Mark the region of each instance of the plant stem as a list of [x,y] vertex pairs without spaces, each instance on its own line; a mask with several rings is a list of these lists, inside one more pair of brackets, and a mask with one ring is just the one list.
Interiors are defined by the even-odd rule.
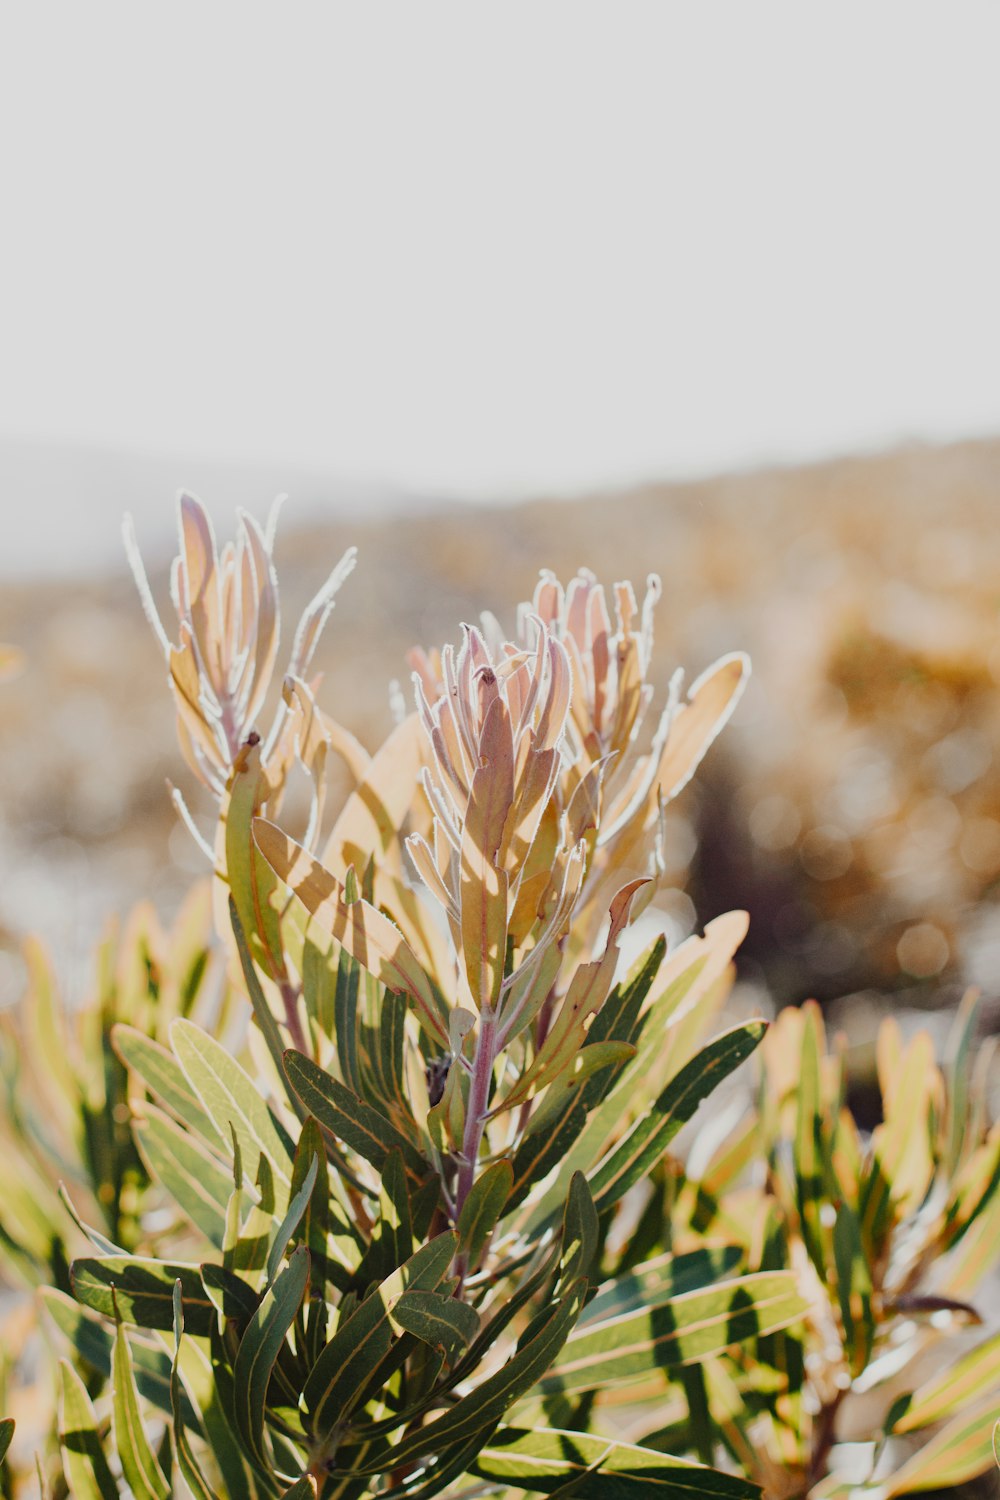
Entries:
[[297,987],[288,980],[280,980],[280,988],[285,1014],[285,1022],[293,1045],[298,1052],[311,1056],[309,1045],[298,1014],[298,1004],[299,992]]
[[462,1154],[455,1198],[456,1217],[460,1214],[475,1179],[477,1161],[488,1111],[490,1087],[499,1043],[496,1014],[491,1006],[484,1006],[481,1013],[463,1136]]
[[808,1479],[809,1489],[826,1475],[829,1457],[835,1441],[836,1419],[839,1408],[846,1392],[840,1389],[832,1401],[823,1406],[818,1416],[815,1428],[813,1450]]

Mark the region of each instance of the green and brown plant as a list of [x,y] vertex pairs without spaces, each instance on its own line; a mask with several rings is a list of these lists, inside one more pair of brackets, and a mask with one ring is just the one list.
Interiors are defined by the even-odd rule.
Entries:
[[[429,1500],[529,1494],[590,1497],[886,1496],[959,1480],[986,1467],[1000,1371],[995,1338],[962,1347],[997,1237],[998,1134],[988,1119],[984,1066],[968,1080],[976,1016],[969,1001],[943,1068],[927,1040],[884,1027],[878,1053],[883,1121],[866,1137],[848,1110],[845,1054],[828,1050],[818,1010],[786,1011],[774,1025],[733,1012],[730,993],[746,915],[730,912],[668,954],[656,905],[671,804],[739,701],[749,664],[728,655],[684,691],[678,673],[658,714],[652,682],[655,577],[640,607],[630,584],[607,591],[585,570],[564,586],[544,572],[510,639],[491,616],[463,629],[460,645],[413,653],[414,704],[372,756],[320,707],[312,654],[354,554],[348,552],[301,619],[282,683],[274,681],[280,625],[273,531],[241,516],[238,540],[219,552],[204,508],[184,496],[171,587],[178,641],[165,632],[129,532],[133,567],[168,670],[182,752],[202,798],[171,797],[204,854],[212,882],[166,941],[146,910],[134,919],[94,1003],[71,1016],[36,991],[18,1023],[38,1034],[12,1049],[8,1153],[26,1182],[4,1241],[9,1271],[42,1291],[62,1343],[57,1466],[40,1464],[41,1493],[60,1496]],[[325,792],[336,755],[354,787],[331,819]],[[675,1139],[711,1095],[696,1138]],[[736,1070],[756,1053],[757,1094]],[[887,1475],[891,1455],[931,1434]],[[864,1473],[845,1477],[861,1442]],[[23,1470],[5,1467],[10,1494]]]

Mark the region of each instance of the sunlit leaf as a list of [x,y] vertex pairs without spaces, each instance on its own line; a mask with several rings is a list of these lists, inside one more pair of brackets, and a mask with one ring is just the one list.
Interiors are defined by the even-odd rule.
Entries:
[[448,1031],[432,986],[399,930],[392,922],[363,899],[348,904],[338,881],[294,841],[266,820],[257,819],[254,826],[255,841],[266,859],[315,920],[388,988],[406,993],[413,1002],[416,1013],[430,1036],[448,1045]]
[[694,1500],[749,1500],[761,1494],[758,1485],[657,1452],[597,1436],[543,1429],[532,1431],[503,1426],[469,1465],[471,1473],[484,1480],[544,1495],[570,1495],[585,1500]]
[[300,1307],[309,1276],[309,1251],[301,1245],[292,1255],[287,1265],[275,1279],[253,1316],[241,1340],[234,1367],[235,1415],[238,1429],[254,1456],[266,1466],[269,1462],[264,1443],[265,1403],[272,1370],[287,1333]]
[[81,1378],[66,1360],[60,1362],[61,1376],[61,1395],[59,1419],[59,1433],[63,1466],[70,1495],[76,1500],[119,1500],[119,1491],[111,1472],[98,1433],[94,1409]]
[[[894,1432],[905,1433],[944,1419],[967,1403],[977,1402],[989,1393],[1000,1389],[1000,1334],[978,1345],[914,1391],[904,1412],[894,1423]],[[996,1399],[1000,1406],[1000,1392]]]
[[178,1019],[171,1025],[171,1041],[183,1069],[214,1124],[220,1142],[231,1152],[232,1131],[239,1141],[245,1163],[256,1162],[262,1153],[274,1172],[279,1213],[286,1210],[291,1179],[292,1152],[287,1137],[249,1076],[225,1049],[201,1028],[186,1019]]
[[629,1312],[600,1323],[589,1323],[571,1335],[564,1350],[540,1384],[541,1392],[578,1392],[648,1375],[651,1371],[698,1362],[743,1341],[783,1328],[802,1318],[810,1305],[797,1289],[796,1278],[790,1272],[755,1273]]
[[616,1201],[645,1174],[712,1090],[753,1052],[766,1031],[766,1024],[762,1020],[734,1028],[709,1043],[663,1090],[648,1113],[635,1123],[622,1141],[601,1164],[590,1179],[598,1209],[602,1211]]
[[144,1429],[129,1346],[120,1322],[115,1333],[113,1360],[113,1409],[115,1444],[125,1477],[135,1500],[170,1500],[170,1486],[151,1447]]
[[901,1467],[879,1491],[880,1500],[887,1500],[910,1493],[958,1485],[977,1476],[989,1468],[994,1457],[991,1421],[994,1417],[997,1403],[995,1395],[966,1409],[950,1421]]
[[71,1266],[73,1291],[80,1302],[107,1317],[114,1318],[116,1306],[124,1321],[143,1328],[168,1331],[172,1328],[174,1284],[179,1281],[182,1288],[185,1325],[192,1332],[206,1337],[215,1319],[213,1304],[204,1287],[199,1266],[164,1262],[149,1258],[103,1257],[77,1260]]

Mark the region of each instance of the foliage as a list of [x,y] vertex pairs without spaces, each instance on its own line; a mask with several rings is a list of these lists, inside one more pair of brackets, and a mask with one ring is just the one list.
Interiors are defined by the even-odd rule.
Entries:
[[[844,1047],[828,1048],[820,1011],[814,1004],[782,1012],[760,1049],[757,1109],[727,1132],[707,1134],[686,1174],[672,1185],[671,1225],[679,1246],[714,1231],[745,1245],[749,1264],[763,1268],[795,1267],[812,1306],[800,1328],[764,1345],[767,1373],[760,1370],[761,1350],[748,1349],[705,1370],[708,1406],[733,1454],[770,1494],[793,1493],[887,1497],[957,1484],[984,1471],[990,1460],[989,1418],[1000,1399],[1000,1335],[976,1336],[982,1318],[972,1299],[1000,1255],[1000,1126],[987,1126],[984,1065],[969,1075],[978,1004],[970,994],[959,1012],[944,1067],[937,1063],[929,1033],[919,1031],[905,1045],[895,1020],[883,1022],[876,1045],[882,1121],[866,1141],[845,1102],[849,1080]],[[838,1476],[839,1441],[867,1441],[868,1480]],[[743,1164],[759,1151],[766,1161],[763,1187],[741,1181]]]
[[[409,1497],[537,1494],[652,1498],[836,1495],[837,1422],[868,1382],[893,1403],[871,1430],[884,1440],[948,1419],[908,1472],[933,1483],[983,1466],[1000,1363],[989,1340],[937,1378],[909,1378],[918,1356],[946,1340],[991,1256],[1000,1165],[979,1089],[964,1086],[975,1012],[968,1006],[946,1078],[921,1038],[905,1049],[890,1027],[879,1049],[885,1121],[866,1143],[844,1106],[844,1069],[812,1008],[766,1022],[724,1015],[746,916],[729,912],[668,955],[654,915],[668,802],[681,791],[740,697],[748,666],[726,656],[683,693],[679,673],[654,724],[650,675],[657,579],[640,606],[628,583],[607,592],[586,572],[564,587],[545,572],[509,640],[491,617],[454,647],[412,653],[415,706],[372,757],[320,708],[309,661],[354,554],[347,554],[300,621],[280,691],[273,681],[280,627],[273,530],[242,516],[238,542],[220,553],[201,505],[185,496],[171,587],[178,641],[169,640],[129,536],[140,592],[165,656],[183,756],[210,799],[207,816],[173,800],[214,867],[212,897],[196,897],[167,944],[141,911],[91,1005],[70,1016],[58,1008],[39,962],[10,1087],[9,1157],[26,1178],[20,1218],[3,1219],[7,1268],[43,1293],[62,1342],[53,1497],[171,1496]],[[355,788],[328,827],[325,772],[333,755],[345,762]],[[756,1110],[743,1113],[734,1073],[756,1054],[761,1079]],[[684,1165],[672,1143],[711,1094],[716,1103]],[[286,822],[302,772],[310,797],[296,829]],[[245,993],[250,1030],[234,1027],[234,983]],[[209,958],[209,906],[221,951]]]
[[[173,1243],[180,1222],[162,1190],[150,1183],[158,1163],[136,1082],[111,1044],[113,1027],[126,1024],[151,1055],[166,1038],[173,1018],[196,1016],[236,1040],[242,1031],[238,997],[213,951],[211,897],[206,882],[194,886],[169,932],[165,933],[150,906],[138,904],[120,932],[112,927],[98,949],[94,980],[84,999],[71,1008],[62,1000],[51,962],[37,940],[24,945],[29,987],[19,1008],[0,1012],[0,1072],[4,1093],[0,1140],[4,1163],[4,1190],[0,1203],[0,1268],[12,1294],[4,1320],[4,1350],[22,1349],[26,1368],[37,1355],[34,1331],[36,1302],[23,1294],[38,1290],[51,1317],[61,1326],[79,1316],[70,1296],[69,1260],[88,1246],[83,1220],[99,1235],[134,1252],[151,1253],[166,1240]],[[44,1382],[35,1382],[32,1425],[44,1424],[51,1411]],[[17,1361],[8,1372],[12,1380],[20,1381]]]

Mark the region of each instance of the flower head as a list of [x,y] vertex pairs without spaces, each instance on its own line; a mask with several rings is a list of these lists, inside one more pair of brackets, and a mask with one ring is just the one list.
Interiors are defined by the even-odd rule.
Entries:
[[[131,516],[124,519],[125,546],[146,614],[163,649],[176,708],[178,735],[185,760],[197,778],[221,800],[241,748],[255,731],[272,684],[280,634],[279,594],[272,553],[280,501],[275,503],[265,529],[250,515],[240,510],[237,536],[219,551],[210,518],[196,497],[181,493],[178,504],[179,551],[170,571],[170,595],[177,617],[177,643],[170,641],[155,605],[136,542]],[[280,700],[262,748],[262,764],[272,803],[279,795],[296,754],[308,764],[321,754],[320,720],[305,678],[338,589],[355,566],[353,547],[343,557],[306,609],[297,628]],[[190,823],[180,798],[174,799]]]

